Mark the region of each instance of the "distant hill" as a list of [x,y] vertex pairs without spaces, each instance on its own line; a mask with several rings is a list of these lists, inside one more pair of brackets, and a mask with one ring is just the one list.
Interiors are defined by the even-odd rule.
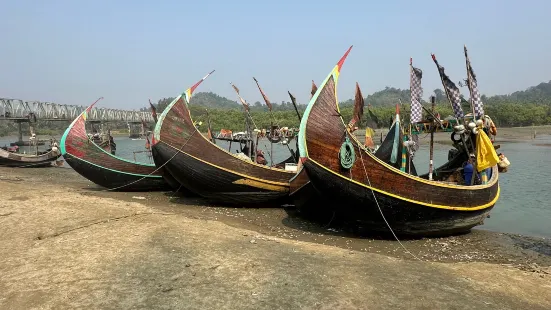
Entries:
[[551,105],[551,81],[540,83],[539,85],[530,87],[523,91],[517,91],[511,94],[507,95],[499,95],[488,97],[484,96],[482,97],[483,101],[488,103],[489,105],[493,104],[508,103],[520,103],[524,104],[528,103],[533,104],[538,104]]
[[[551,123],[551,80],[508,95],[482,96],[486,113],[491,116],[498,126],[510,127],[516,126],[546,125]],[[191,112],[197,120],[206,120],[205,108],[208,108],[213,122],[213,129],[219,130],[220,128],[235,129],[242,127],[243,117],[241,106],[237,102],[210,92],[201,92],[194,95],[191,104]],[[365,99],[366,105],[371,105],[373,112],[378,119],[379,126],[386,127],[394,114],[394,106],[401,101],[409,109],[410,94],[409,89],[402,89],[391,87],[386,88],[369,95]],[[281,103],[273,103],[273,115],[278,123],[285,124],[289,126],[298,126],[298,120],[292,104],[283,100]],[[258,126],[267,126],[272,122],[272,118],[268,115],[266,105],[260,102],[251,103],[251,112]],[[432,92],[425,90],[425,98],[431,93],[435,94],[438,112],[444,117],[452,114],[451,107],[442,89],[436,89]],[[353,98],[340,103],[341,113],[345,119],[349,119],[352,114]],[[163,98],[157,102],[157,112],[161,113],[174,98]],[[471,110],[469,102],[463,98],[463,108],[466,114]],[[298,109],[302,113],[306,106],[299,104]],[[141,110],[149,110],[148,106]]]
[[[483,101],[487,106],[505,104],[536,104],[551,105],[551,81],[542,83],[522,91],[517,91],[507,95],[497,95],[489,97],[485,95],[481,96]],[[401,101],[406,105],[410,100],[410,93],[409,89],[402,89],[391,87],[386,88],[368,95],[365,99],[366,105],[371,105],[374,107],[392,107]],[[192,104],[208,108],[229,109],[239,109],[242,107],[236,101],[223,97],[211,92],[199,92],[193,96]],[[443,89],[436,89],[431,92],[425,91],[425,95],[431,93],[435,94],[437,103],[448,103]],[[274,111],[285,111],[294,109],[290,102],[283,102],[281,103],[271,103],[274,107]],[[163,98],[157,102],[159,114],[173,98]],[[257,101],[251,105],[251,110],[266,110],[265,104]],[[353,99],[349,99],[340,103],[341,107],[353,106]],[[141,110],[148,110],[147,107]]]
[[[507,95],[482,96],[486,113],[491,116],[498,126],[508,127],[516,126],[546,125],[551,124],[551,80]],[[191,110],[193,117],[201,122],[206,120],[205,108],[208,108],[214,131],[223,128],[242,131],[243,123],[243,113],[240,105],[236,101],[223,97],[211,92],[199,92],[192,97]],[[409,89],[402,89],[391,87],[386,88],[368,95],[365,100],[366,105],[371,105],[373,112],[378,119],[379,126],[387,127],[389,119],[394,115],[394,106],[401,101],[408,107],[410,99]],[[298,126],[298,119],[291,102],[283,101],[279,103],[272,103],[274,112],[270,116],[264,103],[258,102],[251,103],[251,112],[257,126],[262,127],[269,126],[273,120],[277,124],[284,124],[288,126]],[[432,92],[425,90],[425,98],[432,93],[436,94],[437,110],[444,118],[452,113],[450,105],[447,101],[444,93],[441,89],[437,89]],[[52,134],[61,132],[66,128],[66,124],[58,122],[42,122],[34,127],[38,134]],[[351,119],[353,100],[349,99],[341,103],[341,113],[346,120]],[[5,122],[0,124],[0,137],[18,131],[14,123]],[[174,99],[169,97],[158,100],[156,104],[158,113],[162,113],[163,109]],[[109,124],[111,129],[125,129],[127,125],[121,122]],[[463,108],[465,112],[470,111],[469,102],[463,101]],[[302,114],[306,105],[299,105],[298,109]],[[149,107],[143,107],[141,111],[149,111]],[[24,128],[24,133],[28,132],[28,128]],[[365,112],[363,125],[367,116]]]
[[[241,109],[242,105],[233,100],[223,97],[211,92],[200,92],[193,95],[191,102],[191,105],[205,108],[226,109],[237,110]],[[282,101],[280,104],[273,102],[272,101],[273,111],[286,111],[295,110],[291,102]],[[165,108],[175,98],[173,97],[160,99],[155,105],[158,113],[161,113]],[[250,103],[251,107],[251,111],[266,111],[267,109],[264,103],[257,101],[253,103]],[[142,111],[149,111],[150,107],[146,107],[139,109]],[[306,105],[299,105],[299,109],[303,110]]]

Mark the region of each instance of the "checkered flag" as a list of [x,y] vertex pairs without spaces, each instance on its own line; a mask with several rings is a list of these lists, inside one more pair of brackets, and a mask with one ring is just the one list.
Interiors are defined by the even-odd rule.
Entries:
[[484,114],[483,103],[479,92],[477,87],[477,83],[476,76],[473,71],[471,65],[470,61],[468,57],[467,50],[466,46],[464,46],[464,50],[466,59],[467,73],[467,79],[468,83],[467,84],[470,92],[471,100],[476,118],[481,118]]
[[444,87],[451,104],[454,111],[454,116],[457,118],[464,118],[464,113],[461,106],[461,94],[459,88],[450,79],[444,72],[444,67],[440,66],[437,61],[433,53],[432,57],[438,69],[441,79],[442,83]]
[[422,75],[422,70],[414,67],[411,64],[411,58],[410,61],[411,70],[410,83],[411,105],[411,123],[416,123],[422,121],[422,111],[421,98],[423,94],[423,90],[421,85]]

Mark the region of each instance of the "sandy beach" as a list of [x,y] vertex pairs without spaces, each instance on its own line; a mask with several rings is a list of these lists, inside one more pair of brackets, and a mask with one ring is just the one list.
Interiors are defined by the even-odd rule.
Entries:
[[105,191],[68,169],[54,167],[41,169],[18,169],[0,168],[0,249],[0,309],[354,309],[551,309],[551,242],[546,239],[473,230],[470,234],[445,238],[401,241],[409,253],[396,241],[358,236],[296,217],[292,209],[248,209],[211,206],[199,198],[173,197],[172,193],[120,193]]

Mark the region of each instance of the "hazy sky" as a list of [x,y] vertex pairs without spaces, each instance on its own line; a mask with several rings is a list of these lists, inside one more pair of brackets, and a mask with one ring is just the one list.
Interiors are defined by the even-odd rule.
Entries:
[[47,101],[68,104],[88,105],[101,95],[105,97],[100,106],[134,109],[146,106],[149,98],[154,100],[179,94],[214,68],[215,73],[201,85],[197,91],[211,91],[234,100],[236,96],[228,82],[233,81],[241,90],[242,96],[251,103],[262,99],[252,78],[256,77],[272,102],[288,101],[287,90],[291,91],[301,103],[307,103],[312,78],[319,84],[350,45],[355,45],[341,72],[338,91],[340,100],[351,98],[356,80],[366,95],[388,86],[409,88],[409,57],[413,57],[414,65],[424,71],[423,84],[426,98],[441,85],[436,68],[429,55],[432,51],[455,83],[466,76],[462,44],[467,45],[481,92],[489,95],[510,93],[551,79],[551,1],[539,0],[419,1],[315,1],[307,0],[247,1],[203,1],[76,0],[56,1],[0,0],[0,97]]

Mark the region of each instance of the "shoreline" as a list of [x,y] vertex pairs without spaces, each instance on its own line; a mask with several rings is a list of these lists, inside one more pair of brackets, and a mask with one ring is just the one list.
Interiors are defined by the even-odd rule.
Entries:
[[[476,229],[468,234],[449,237],[401,241],[408,253],[396,241],[355,235],[338,228],[308,221],[295,216],[292,209],[263,209],[210,206],[202,198],[177,196],[169,192],[128,193],[107,191],[86,180],[72,170],[52,167],[36,169],[0,168],[2,195],[0,202],[0,224],[5,230],[0,236],[0,247],[4,250],[0,255],[0,308],[45,308],[104,307],[129,308],[146,305],[155,308],[184,308],[188,307],[244,309],[273,308],[361,308],[368,302],[378,308],[399,307],[408,308],[445,308],[456,307],[502,309],[506,308],[547,309],[551,308],[551,239],[493,232]],[[473,293],[476,298],[463,298]]]
[[[28,182],[43,184],[45,188],[39,191],[47,193],[47,188],[51,186],[62,186],[68,190],[77,193],[84,198],[114,199],[126,203],[143,203],[150,207],[154,207],[164,212],[175,212],[206,220],[220,221],[229,226],[252,230],[275,237],[299,240],[338,247],[349,250],[380,253],[403,259],[416,259],[402,249],[393,237],[372,235],[341,227],[336,223],[332,224],[329,218],[322,223],[301,217],[294,208],[244,208],[212,204],[200,197],[170,192],[112,192],[85,179],[73,170],[62,167],[54,167],[30,169],[0,167],[0,181],[17,182]],[[551,237],[535,236],[487,230],[483,229],[484,225],[473,227],[470,233],[443,237],[405,239],[399,238],[400,242],[428,260],[447,262],[463,262],[463,258],[472,261],[499,263],[509,263],[513,260],[520,261],[526,258],[528,263],[538,262],[542,254],[550,257],[540,262],[551,264]],[[532,249],[532,253],[523,253],[524,257],[517,252],[509,250],[514,247]],[[494,247],[491,253],[484,253],[488,247]],[[435,245],[445,247],[443,251],[437,249]],[[458,246],[455,250],[446,247],[453,245]],[[390,249],[389,245],[397,245]],[[471,255],[464,251],[472,251]]]
[[[551,125],[540,125],[538,126],[514,127],[498,127],[497,141],[506,142],[510,142],[522,139],[530,140],[535,130],[537,136],[544,135],[551,135]],[[435,133],[435,141],[449,140],[450,133]],[[128,136],[130,133],[115,130],[111,132],[114,137],[121,137]],[[380,129],[375,129],[376,135],[374,139],[383,132],[383,137],[388,132],[388,128],[378,128]],[[0,135],[0,139],[8,137],[9,138],[17,138],[17,132],[13,132],[7,135]],[[356,130],[356,136],[363,138],[365,132],[365,128]],[[53,135],[43,134],[39,134],[36,136],[40,139],[48,139]],[[63,130],[53,136],[61,136],[64,131]],[[24,139],[29,137],[24,135],[23,138]]]

